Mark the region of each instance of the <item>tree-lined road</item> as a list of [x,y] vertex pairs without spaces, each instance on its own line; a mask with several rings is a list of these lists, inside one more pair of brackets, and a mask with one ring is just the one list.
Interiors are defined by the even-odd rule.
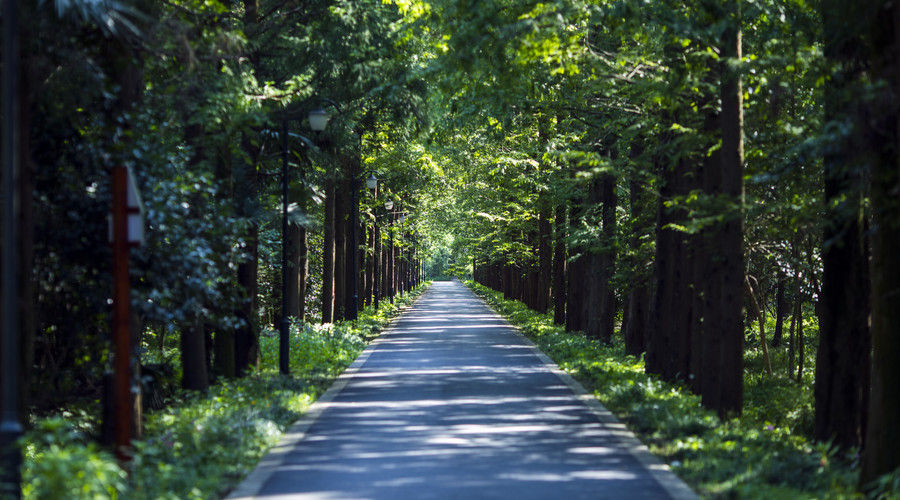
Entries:
[[604,424],[592,408],[581,401],[563,379],[544,363],[529,343],[460,283],[436,282],[368,352],[337,395],[327,403],[299,441],[275,460],[267,460],[236,493],[264,498],[562,498],[655,498],[690,497],[690,490],[657,464],[653,473],[629,449],[633,442],[621,440],[617,426]]

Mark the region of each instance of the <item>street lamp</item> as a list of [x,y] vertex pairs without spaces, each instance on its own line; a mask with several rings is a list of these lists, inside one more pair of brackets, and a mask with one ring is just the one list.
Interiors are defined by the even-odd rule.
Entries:
[[[372,243],[372,301],[376,310],[379,304],[379,279],[380,275],[379,271],[381,251],[380,236],[378,231],[377,218],[377,213],[373,216]],[[366,187],[373,193],[373,199],[377,199],[377,188],[378,180],[373,173],[366,179]],[[375,210],[377,212],[377,207]]]
[[324,131],[331,117],[330,113],[320,108],[319,109],[315,109],[309,112],[308,117],[308,122],[311,129],[318,133]]
[[[282,122],[282,170],[281,174],[282,188],[282,243],[281,262],[282,280],[281,284],[282,290],[281,319],[279,327],[279,370],[281,374],[288,375],[290,370],[289,365],[289,335],[290,321],[288,315],[287,293],[288,267],[287,259],[288,249],[287,233],[288,229],[288,171],[289,161],[288,138],[288,119],[284,118]],[[317,135],[325,129],[331,117],[329,113],[321,109],[314,109],[308,113],[308,122],[310,127]],[[302,296],[299,300],[305,300]]]

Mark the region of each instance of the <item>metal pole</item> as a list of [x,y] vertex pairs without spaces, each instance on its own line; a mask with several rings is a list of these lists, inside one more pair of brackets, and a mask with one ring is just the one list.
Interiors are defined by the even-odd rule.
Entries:
[[[380,234],[378,230],[377,217],[378,208],[376,204],[374,211],[373,224],[373,253],[372,257],[373,261],[373,299],[374,309],[377,310],[379,305],[379,289],[381,250]],[[374,197],[377,204],[377,190],[377,188]]]
[[0,497],[21,498],[21,452],[17,443],[22,434],[22,427],[19,420],[19,352],[20,330],[18,308],[18,216],[19,202],[16,184],[18,177],[18,80],[18,57],[17,0],[3,0],[2,6],[3,28],[3,51],[2,112],[3,118],[2,141],[3,220],[2,239],[2,306],[2,331],[0,337],[0,367],[2,371],[2,383],[0,401]]
[[282,224],[281,282],[281,316],[279,336],[279,370],[282,375],[290,374],[289,361],[289,332],[290,322],[288,317],[287,292],[288,265],[287,261],[288,245],[287,239],[288,223],[288,127],[287,120],[282,120]]
[[351,215],[350,219],[351,229],[349,251],[348,253],[351,259],[352,287],[352,297],[351,302],[348,308],[348,319],[352,320],[356,320],[358,316],[359,260],[359,246],[358,242],[359,222],[359,192],[360,187],[359,178],[359,172],[354,171],[351,181]]

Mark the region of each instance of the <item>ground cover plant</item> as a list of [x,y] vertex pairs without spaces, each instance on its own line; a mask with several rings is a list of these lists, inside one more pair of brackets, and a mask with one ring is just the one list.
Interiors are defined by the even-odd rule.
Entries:
[[[703,497],[726,498],[855,498],[863,497],[854,491],[859,471],[857,457],[840,455],[826,444],[812,442],[802,431],[808,420],[802,409],[811,406],[810,390],[778,383],[763,389],[758,376],[746,375],[748,412],[741,418],[722,421],[712,412],[701,407],[699,397],[688,390],[645,373],[642,358],[627,355],[620,341],[607,344],[577,333],[566,333],[563,328],[553,324],[552,316],[535,312],[520,302],[504,299],[502,294],[468,280],[467,285],[532,340],[565,371],[575,377],[697,492]],[[872,493],[872,497],[897,498],[895,476],[885,476]]]
[[96,444],[92,436],[96,431],[97,416],[86,410],[66,411],[37,420],[25,438],[24,497],[45,499],[144,498],[218,498],[225,495],[254,468],[260,458],[327,388],[330,384],[382,330],[398,312],[425,290],[423,285],[393,302],[382,301],[378,309],[368,308],[361,313],[358,320],[325,325],[295,324],[291,327],[291,377],[278,375],[278,338],[276,330],[264,330],[260,339],[262,365],[249,376],[238,379],[225,379],[211,386],[207,393],[182,392],[164,410],[148,413],[143,437],[134,443],[135,450],[129,474],[118,464],[110,451]]

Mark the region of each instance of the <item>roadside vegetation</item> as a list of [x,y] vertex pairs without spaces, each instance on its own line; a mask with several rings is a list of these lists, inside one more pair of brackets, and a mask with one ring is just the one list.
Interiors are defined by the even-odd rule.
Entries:
[[[749,349],[745,379],[746,400],[743,416],[723,421],[712,411],[702,408],[699,397],[686,388],[645,373],[643,358],[625,354],[624,343],[618,336],[609,344],[575,333],[569,333],[553,323],[552,315],[537,313],[518,301],[505,300],[502,294],[468,280],[465,284],[518,328],[563,369],[586,387],[680,477],[704,498],[865,498],[855,490],[859,472],[858,454],[842,453],[825,443],[817,443],[810,439],[812,424],[812,376],[798,384],[784,376],[762,377],[763,364],[759,350]],[[900,498],[898,475],[888,475],[879,480],[870,494],[870,498]],[[808,337],[808,361],[814,359],[815,334]],[[772,361],[776,369],[782,364],[780,351],[775,351]],[[810,331],[815,332],[815,320],[808,317]]]
[[[154,499],[202,499],[223,497],[247,475],[266,452],[327,388],[331,383],[389,323],[403,307],[413,301],[426,288],[424,284],[391,302],[382,301],[377,310],[371,307],[361,312],[358,320],[323,325],[295,324],[291,327],[291,377],[278,374],[278,338],[276,330],[264,330],[260,336],[261,363],[259,368],[246,377],[238,379],[221,379],[206,392],[180,391],[169,395],[166,408],[147,414],[143,437],[134,442],[134,454],[129,473],[119,465],[110,451],[96,444],[96,435],[99,431],[99,402],[93,401],[36,419],[25,438],[24,497],[40,499],[96,499],[101,498]],[[178,349],[171,345],[165,352],[177,357]],[[178,360],[169,358],[168,362],[178,367]]]

